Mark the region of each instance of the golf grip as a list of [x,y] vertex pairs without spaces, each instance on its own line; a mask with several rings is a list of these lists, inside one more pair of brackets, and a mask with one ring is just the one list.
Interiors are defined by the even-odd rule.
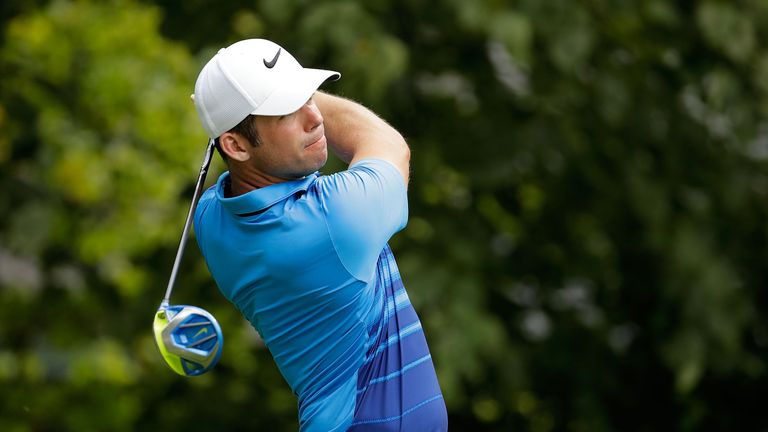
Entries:
[[159,308],[164,308],[168,306],[171,293],[173,289],[184,251],[196,206],[202,192],[202,189],[213,154],[215,143],[214,139],[210,139],[206,151],[200,170],[192,201],[187,215],[180,242],[175,259],[164,298]]

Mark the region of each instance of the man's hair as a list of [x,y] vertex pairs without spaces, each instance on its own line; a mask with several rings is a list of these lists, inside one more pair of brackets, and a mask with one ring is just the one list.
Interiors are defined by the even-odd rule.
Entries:
[[[230,133],[237,133],[246,139],[252,146],[256,146],[260,145],[260,139],[256,125],[255,117],[257,116],[250,114],[239,123],[228,131]],[[221,148],[219,138],[216,138],[215,142],[215,146],[222,159],[227,160],[227,156]]]

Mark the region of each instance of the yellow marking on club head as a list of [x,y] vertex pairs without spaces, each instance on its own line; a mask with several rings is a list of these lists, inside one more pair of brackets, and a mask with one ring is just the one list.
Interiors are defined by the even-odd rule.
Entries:
[[201,334],[207,333],[208,329],[207,325],[206,327],[201,328],[194,336],[193,339],[197,339]]

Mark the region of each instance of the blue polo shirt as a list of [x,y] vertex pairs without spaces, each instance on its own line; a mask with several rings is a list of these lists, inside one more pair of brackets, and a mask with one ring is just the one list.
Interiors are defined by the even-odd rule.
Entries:
[[407,188],[397,168],[383,160],[370,159],[359,162],[340,173],[322,176],[316,173],[295,181],[280,183],[229,198],[224,193],[230,174],[225,173],[202,195],[195,214],[194,224],[197,241],[210,271],[223,295],[232,302],[259,332],[283,376],[298,399],[300,431],[391,430],[448,430],[445,406],[419,318],[410,303],[387,241],[407,224]]

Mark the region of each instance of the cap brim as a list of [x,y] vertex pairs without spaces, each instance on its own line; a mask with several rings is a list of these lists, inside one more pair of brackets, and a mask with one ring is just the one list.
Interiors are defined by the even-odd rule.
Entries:
[[284,84],[274,90],[270,96],[258,107],[251,114],[257,115],[274,116],[291,114],[301,108],[320,86],[327,80],[335,81],[340,78],[340,72],[318,69],[302,68],[293,76],[285,77]]

